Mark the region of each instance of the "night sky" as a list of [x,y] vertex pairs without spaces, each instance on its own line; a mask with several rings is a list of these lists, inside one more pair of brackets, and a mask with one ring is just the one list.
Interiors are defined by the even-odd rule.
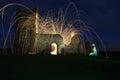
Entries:
[[[106,47],[109,51],[120,51],[120,3],[119,5],[120,1],[118,0],[0,0],[0,8],[9,3],[17,3],[22,4],[30,8],[35,8],[39,9],[39,11],[40,15],[44,16],[48,11],[48,10],[52,10],[56,15],[59,9],[59,8],[63,8],[64,11],[66,7],[67,7],[70,2],[74,2],[76,5],[76,6],[80,12],[81,19],[83,19],[90,26],[95,29],[95,30],[102,39]],[[0,26],[0,36],[1,42],[2,40],[1,25]],[[5,17],[5,20],[6,22],[9,21],[9,17]],[[9,12],[5,14],[9,14],[10,17],[12,15],[10,15],[12,11],[9,11]],[[7,26],[9,22],[4,24],[6,25]],[[11,7],[12,8],[7,8],[9,9],[13,8]]]

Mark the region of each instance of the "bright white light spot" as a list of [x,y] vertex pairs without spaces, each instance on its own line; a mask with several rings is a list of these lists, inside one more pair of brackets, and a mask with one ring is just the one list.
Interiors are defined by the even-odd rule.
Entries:
[[50,51],[51,55],[57,55],[57,44],[56,43],[52,43],[51,46],[51,53]]
[[71,36],[72,38],[75,34],[73,31],[71,34]]

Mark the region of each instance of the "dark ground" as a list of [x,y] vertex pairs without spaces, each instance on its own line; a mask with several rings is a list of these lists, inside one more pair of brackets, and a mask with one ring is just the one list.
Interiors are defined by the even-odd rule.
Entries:
[[70,80],[119,80],[120,78],[120,57],[118,54],[120,53],[114,53],[114,55],[112,55],[107,59],[103,57],[94,57],[76,56],[50,56],[32,55],[34,56],[28,55],[9,55],[5,56],[1,55],[0,58],[0,80],[39,80],[50,80],[54,79],[57,80],[65,80],[63,79]]

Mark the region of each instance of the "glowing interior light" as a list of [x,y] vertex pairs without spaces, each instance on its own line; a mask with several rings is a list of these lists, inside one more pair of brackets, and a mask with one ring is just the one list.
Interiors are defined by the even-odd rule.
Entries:
[[36,33],[38,33],[38,13],[36,11],[36,18],[35,22],[36,28]]
[[56,43],[52,43],[51,46],[51,53],[50,51],[51,55],[57,55],[57,44]]

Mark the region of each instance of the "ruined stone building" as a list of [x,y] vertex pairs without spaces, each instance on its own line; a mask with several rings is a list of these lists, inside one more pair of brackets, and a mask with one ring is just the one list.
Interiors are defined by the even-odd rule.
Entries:
[[[15,43],[14,45],[15,49],[15,52],[18,54],[46,54],[59,55],[76,54],[85,54],[85,46],[81,40],[78,36],[78,35],[73,36],[72,40],[71,38],[71,43],[69,45],[65,45],[63,41],[63,38],[58,34],[42,34],[36,33],[35,21],[36,19],[37,18],[33,17],[32,18],[30,17],[35,15],[34,12],[36,13],[39,12],[35,9],[34,9],[31,11],[24,9],[22,10],[17,10],[16,17],[17,21],[16,26]],[[30,21],[26,21],[26,17],[28,20]],[[29,17],[30,19],[30,20],[28,19]]]

